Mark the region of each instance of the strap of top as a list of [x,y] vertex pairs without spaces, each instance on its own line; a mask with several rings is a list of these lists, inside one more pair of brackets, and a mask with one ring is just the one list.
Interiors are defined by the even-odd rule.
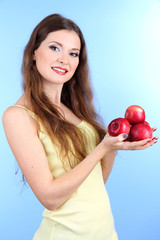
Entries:
[[35,114],[33,113],[35,112],[33,112],[27,108],[21,105],[16,104],[12,106],[14,106],[19,107],[27,111],[32,118],[37,121],[38,121],[38,120]]

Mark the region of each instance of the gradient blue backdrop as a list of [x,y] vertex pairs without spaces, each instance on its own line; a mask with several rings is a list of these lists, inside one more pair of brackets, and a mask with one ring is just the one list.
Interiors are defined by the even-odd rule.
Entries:
[[[59,1],[51,0],[40,1],[0,0],[0,90],[0,118],[8,106],[13,105],[22,93],[20,72],[23,50],[33,29],[40,20],[51,13],[59,13],[73,20],[79,25],[83,32],[86,40],[93,87],[95,94],[95,102],[97,110],[103,117],[106,125],[114,118],[123,116],[126,109],[129,105],[136,104],[141,106],[145,109],[147,118],[151,125],[158,128],[156,133],[159,137],[160,121],[160,9],[160,1],[152,0],[136,0],[132,1],[126,0],[82,0],[78,1],[70,0],[63,0]],[[120,151],[116,158],[114,167],[106,186],[110,199],[115,220],[115,224],[120,240],[160,240],[160,234],[159,224],[160,220],[160,171],[159,142],[145,151]],[[40,223],[43,208],[31,191],[29,187],[23,189],[22,194],[21,171],[15,177],[15,172],[18,167],[6,140],[2,126],[0,121],[0,161],[1,165],[0,172],[0,240],[30,240]]]

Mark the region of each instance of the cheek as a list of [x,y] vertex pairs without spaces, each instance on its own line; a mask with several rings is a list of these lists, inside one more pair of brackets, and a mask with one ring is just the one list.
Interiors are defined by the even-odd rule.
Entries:
[[41,65],[43,64],[45,67],[45,64],[48,64],[52,56],[51,55],[51,51],[50,53],[49,49],[42,47],[41,47],[36,51],[35,52],[35,59],[37,64],[38,65],[36,66]]
[[46,77],[47,69],[46,70],[47,66],[47,60],[43,54],[38,54],[36,58],[36,62],[35,62],[37,70],[40,74],[41,76],[45,78]]
[[38,71],[42,74],[46,69],[47,66],[48,68],[49,60],[48,55],[43,53],[44,52],[39,52],[36,56],[36,66]]
[[76,70],[79,64],[79,60],[77,60],[73,65],[74,72]]
[[39,52],[36,57],[36,61],[37,65],[40,65],[45,63],[46,61],[47,63],[47,58],[46,54]]
[[39,73],[41,74],[43,70],[43,61],[37,58],[36,61],[36,67]]

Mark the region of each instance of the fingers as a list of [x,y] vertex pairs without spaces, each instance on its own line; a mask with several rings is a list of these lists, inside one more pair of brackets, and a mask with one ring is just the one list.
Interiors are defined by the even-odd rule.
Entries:
[[123,141],[129,136],[125,133],[123,133],[117,136],[111,136],[108,134],[106,135],[107,139],[110,144],[115,144]]
[[158,141],[153,140],[149,142],[148,142],[142,146],[138,147],[137,150],[143,150],[151,146],[157,142]]
[[158,129],[154,127],[153,129],[152,127],[152,132],[156,131]]
[[131,142],[130,146],[130,150],[142,150],[147,148],[151,146],[156,143],[158,139],[157,137],[153,137],[152,139],[147,139],[139,141]]
[[116,142],[121,142],[125,140],[128,136],[128,134],[124,133],[121,134],[116,137]]
[[121,141],[120,143],[120,141],[114,144],[114,145],[117,151],[118,150],[142,150],[147,148],[151,146],[155,143],[156,143],[158,139],[157,137],[153,137],[152,139],[147,139],[139,141],[135,141],[131,142],[127,141]]
[[131,146],[130,144],[131,149],[129,150],[141,150],[146,148],[150,146],[151,144],[151,140],[150,139],[147,139],[139,141],[131,142]]
[[[123,133],[115,137],[112,137],[108,134],[106,134],[106,136],[105,140],[107,145],[110,149],[119,150],[142,150],[147,148],[151,146],[157,142],[158,141],[158,137],[152,137],[152,139],[147,139],[139,141],[132,141],[134,142],[127,141],[123,141],[128,138],[128,135],[125,133]],[[153,128],[153,131],[155,131],[155,128]]]
[[157,143],[158,139],[158,137],[153,137],[150,142],[149,142],[151,146],[156,143]]

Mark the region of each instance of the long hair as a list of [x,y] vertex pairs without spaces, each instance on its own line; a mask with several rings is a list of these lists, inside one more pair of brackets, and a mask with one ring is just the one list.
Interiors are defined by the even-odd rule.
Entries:
[[[51,140],[55,145],[55,138],[59,142],[61,149],[65,156],[68,156],[69,152],[75,155],[76,163],[76,164],[86,157],[85,140],[80,130],[75,125],[70,123],[65,120],[58,109],[50,100],[45,93],[42,84],[42,78],[36,67],[35,62],[33,59],[33,54],[35,50],[39,48],[40,45],[45,39],[50,32],[61,30],[66,30],[75,31],[80,38],[81,46],[79,60],[79,64],[74,74],[70,80],[63,85],[61,97],[62,103],[72,110],[74,114],[82,120],[84,120],[91,124],[97,131],[101,141],[106,133],[104,126],[98,122],[98,115],[97,115],[93,105],[93,95],[89,78],[89,72],[87,60],[86,44],[82,33],[78,26],[72,21],[58,14],[52,14],[43,19],[35,28],[32,33],[29,41],[25,48],[24,53],[22,66],[23,82],[24,92],[26,97],[33,112],[38,116]],[[75,162],[73,165],[68,159],[70,166],[74,168]]]

